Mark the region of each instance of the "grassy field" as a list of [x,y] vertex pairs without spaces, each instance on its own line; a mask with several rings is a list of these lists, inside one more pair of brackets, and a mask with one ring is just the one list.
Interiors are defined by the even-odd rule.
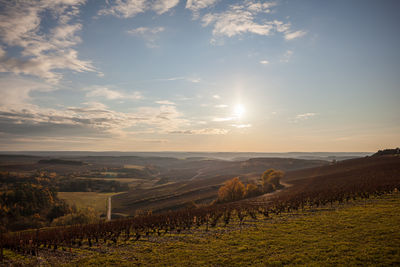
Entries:
[[129,165],[124,165],[124,168],[129,169],[133,169],[144,170],[145,168],[145,166],[137,165],[131,165],[127,164]]
[[[71,266],[135,266],[139,265],[146,266],[281,266],[285,265],[324,266],[338,265],[345,266],[387,266],[400,265],[400,193],[366,201],[359,201],[341,206],[327,207],[316,210],[280,215],[270,219],[248,220],[242,228],[235,222],[226,227],[217,227],[207,232],[202,229],[195,229],[179,234],[168,234],[160,237],[156,236],[145,237],[136,242],[132,240],[119,240],[118,245],[110,244],[106,246],[90,248],[73,248],[72,253],[59,251],[57,256],[48,256],[42,254],[40,264]],[[18,262],[32,262],[34,258],[18,258]],[[12,258],[16,255],[6,250],[8,258]]]
[[303,265],[307,266],[336,265],[400,265],[400,195],[379,200],[335,210],[303,213],[296,216],[288,215],[276,218],[271,221],[257,222],[252,226],[242,230],[226,229],[230,233],[216,232],[211,234],[197,235],[186,234],[185,236],[165,238],[162,242],[150,241],[139,242],[133,246],[124,246],[105,256],[100,254],[87,258],[82,259],[71,265],[122,264],[129,265],[133,263],[148,265],[183,266],[237,266],[250,265],[254,266],[275,265]]
[[74,205],[79,209],[90,207],[94,208],[97,212],[101,213],[105,213],[106,211],[106,202],[108,198],[109,197],[117,194],[119,193],[107,193],[87,192],[59,192],[58,195],[59,198],[65,200],[68,204],[73,205]]

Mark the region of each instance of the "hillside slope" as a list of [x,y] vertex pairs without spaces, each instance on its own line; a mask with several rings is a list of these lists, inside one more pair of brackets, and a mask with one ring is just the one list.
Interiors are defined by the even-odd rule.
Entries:
[[[113,198],[113,213],[121,213],[129,215],[134,215],[137,210],[150,210],[157,212],[182,208],[190,202],[203,203],[208,203],[217,198],[217,194],[219,187],[226,181],[238,175],[244,181],[258,179],[265,170],[271,168],[287,171],[313,167],[327,165],[328,161],[275,158],[256,158],[238,162],[215,160],[210,160],[190,161],[182,165],[172,165],[170,171],[165,172],[160,176],[175,181],[150,188],[135,188],[126,193],[120,194]],[[179,175],[179,179],[176,179],[174,175]]]
[[[30,258],[36,262],[53,264],[62,261],[69,263],[73,262],[76,266],[87,265],[196,265],[228,266],[237,265],[264,265],[268,264],[283,265],[289,264],[318,265],[324,264],[343,265],[399,265],[400,228],[400,193],[400,156],[380,156],[373,159],[367,158],[331,166],[320,175],[314,175],[308,178],[291,180],[292,186],[262,201],[247,200],[203,207],[136,217],[128,219],[84,225],[27,231],[7,234],[1,239],[9,254],[8,258],[13,258],[14,253],[25,253],[40,254],[40,258]],[[316,174],[310,168],[309,173]],[[201,180],[191,182],[201,183]]]
[[237,219],[227,227],[217,227],[207,231],[194,229],[177,234],[169,234],[161,236],[149,236],[137,241],[120,239],[118,246],[112,245],[91,248],[87,247],[73,248],[71,252],[60,249],[56,252],[42,253],[40,259],[33,256],[22,256],[8,250],[5,251],[5,264],[67,266],[250,266],[276,266],[289,265],[312,266],[340,265],[345,266],[368,266],[372,265],[393,266],[400,265],[400,193],[354,202],[329,208],[325,207],[309,211],[286,214],[275,216],[267,220],[246,220],[244,226],[239,227]]
[[297,180],[308,178],[329,176],[332,175],[340,176],[344,173],[360,170],[376,170],[390,168],[390,167],[397,168],[400,164],[400,156],[396,155],[388,155],[386,156],[380,156],[368,157],[346,160],[333,163],[327,165],[319,166],[311,168],[305,168],[288,172],[284,176],[283,180],[287,182]]

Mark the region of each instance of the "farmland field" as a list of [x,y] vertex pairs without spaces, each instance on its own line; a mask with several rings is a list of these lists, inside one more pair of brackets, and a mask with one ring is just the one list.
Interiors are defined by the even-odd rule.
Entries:
[[105,213],[106,211],[106,202],[108,198],[109,197],[117,194],[119,193],[107,193],[87,192],[59,192],[58,197],[64,200],[69,204],[71,205],[75,205],[78,209],[83,209],[89,207],[94,208],[97,212],[101,213]]
[[153,180],[146,179],[130,178],[125,178],[121,177],[115,178],[93,177],[89,177],[81,178],[81,177],[77,179],[86,179],[97,180],[110,181],[114,181],[118,182],[122,184],[129,184],[127,185],[131,188],[134,187],[139,186],[142,188],[147,188],[152,187],[155,181]]
[[[130,214],[130,218],[85,224],[77,222],[68,227],[48,228],[6,233],[2,239],[6,264],[24,264],[59,265],[64,262],[67,266],[132,265],[200,266],[285,265],[297,264],[304,265],[395,265],[399,263],[400,219],[400,174],[399,155],[379,155],[333,163],[287,173],[281,180],[286,187],[273,193],[226,203],[216,202],[209,204],[189,202],[206,198],[215,199],[213,195],[230,175],[184,181],[158,182],[151,188],[136,187],[122,193],[78,192],[60,192],[59,197],[81,209],[92,206],[100,214],[105,212],[107,198],[112,195],[112,214],[115,218]],[[260,161],[250,160],[245,165],[258,165]],[[248,173],[247,178],[254,174]]]
[[137,165],[127,164],[129,165],[124,165],[124,168],[129,169],[137,169],[142,170],[146,167],[145,166]]

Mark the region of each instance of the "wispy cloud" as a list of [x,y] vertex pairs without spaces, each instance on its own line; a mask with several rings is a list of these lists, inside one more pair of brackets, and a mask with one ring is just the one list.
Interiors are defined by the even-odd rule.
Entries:
[[92,101],[88,101],[90,102],[84,102],[83,105],[85,105],[85,106],[100,110],[104,110],[108,109],[107,105],[104,104],[100,102]]
[[291,32],[285,32],[285,39],[287,40],[291,40],[302,37],[307,34],[305,33],[307,32],[300,30],[299,31]]
[[103,97],[110,100],[123,99],[137,100],[143,98],[142,94],[139,92],[127,93],[123,93],[118,91],[112,90],[106,87],[101,87],[95,86],[86,90],[90,90],[89,91],[86,95],[86,97]]
[[[79,8],[86,1],[82,0],[58,1],[43,0],[39,1],[1,1],[2,8],[0,12],[0,39],[7,47],[2,48],[0,60],[0,72],[9,72],[17,74],[33,75],[44,79],[55,84],[64,76],[55,70],[65,69],[80,72],[95,72],[96,70],[90,61],[84,60],[78,58],[78,52],[73,47],[81,41],[80,37],[76,34],[81,30],[82,25],[75,20],[79,13]],[[42,20],[45,12],[53,14],[56,21],[55,26],[46,31],[41,31]],[[8,56],[7,49],[16,47],[21,49],[19,57]]]
[[178,134],[195,135],[225,135],[229,132],[227,129],[213,128],[206,128],[204,129],[188,130],[172,131],[169,133],[174,134]]
[[215,122],[222,122],[231,121],[235,119],[235,117],[216,117],[215,119],[214,117],[212,121]]
[[187,77],[182,76],[178,77],[172,77],[168,78],[156,79],[158,81],[180,81],[180,80],[189,82],[194,83],[200,83],[202,81],[201,78],[195,77]]
[[156,34],[164,31],[166,29],[163,27],[156,27],[152,28],[144,27],[141,27],[133,29],[127,31],[127,33],[134,35],[141,35],[152,34]]
[[145,0],[117,0],[112,3],[107,3],[107,6],[102,9],[97,13],[100,15],[110,15],[121,18],[130,18],[135,16],[138,14],[146,12],[147,10],[151,10],[155,12],[160,15],[165,13],[176,6],[179,2],[179,0],[157,0],[153,1]]
[[248,1],[247,6],[248,4],[248,10],[256,12],[259,12],[270,13],[270,9],[275,6],[276,6],[276,3],[274,2],[268,2],[262,3],[260,2]]
[[249,128],[253,126],[250,124],[233,124],[230,126],[234,126],[233,127],[241,129],[242,128]]
[[302,37],[307,34],[307,32],[302,30],[292,31],[291,28],[291,24],[290,22],[286,23],[276,20],[274,20],[273,23],[275,24],[276,30],[276,31],[284,34],[285,41],[286,40],[291,40]]
[[226,108],[229,106],[225,104],[218,104],[220,105],[215,105],[216,108]]
[[270,23],[260,24],[256,22],[254,16],[258,11],[249,10],[249,5],[238,5],[232,5],[227,11],[219,13],[209,13],[202,17],[203,26],[213,25],[213,36],[226,36],[230,37],[241,34],[246,33],[251,33],[261,35],[269,35],[274,27]]
[[215,93],[212,97],[215,99],[220,99],[221,98],[220,95],[216,94]]
[[284,63],[285,63],[289,62],[294,52],[291,50],[287,50],[282,57],[280,61]]
[[307,113],[297,114],[294,118],[290,119],[289,118],[289,122],[296,123],[302,121],[304,121],[312,118],[313,116],[314,118],[317,114],[318,113],[309,112]]
[[177,104],[173,102],[168,100],[162,100],[158,101],[155,101],[156,104],[165,105],[175,105]]
[[158,14],[162,14],[167,12],[174,7],[179,3],[179,0],[156,0],[153,4],[152,9]]
[[303,113],[305,114],[300,114],[296,115],[296,119],[300,119],[305,120],[303,119],[308,119],[315,116],[317,114],[315,113]]
[[159,34],[165,30],[165,28],[163,27],[155,27],[151,28],[145,27],[137,27],[139,28],[132,29],[127,31],[128,34],[138,36],[142,38],[146,41],[146,45],[149,47],[157,47],[157,46],[156,42],[159,37]]
[[191,10],[193,12],[194,18],[198,18],[200,10],[210,7],[216,4],[219,0],[187,0],[186,4],[186,8]]
[[264,19],[260,19],[258,15],[261,13],[270,13],[272,8],[277,5],[275,2],[270,2],[262,3],[255,1],[243,1],[245,2],[230,5],[227,10],[219,13],[207,13],[202,18],[203,26],[213,26],[213,37],[212,42],[216,42],[216,38],[225,36],[227,37],[231,37],[248,33],[265,36],[269,36],[276,32],[284,34],[286,40],[291,40],[305,35],[306,31],[298,31],[292,32],[290,23],[286,23],[276,20],[272,20],[268,21]]
[[117,0],[112,4],[108,4],[108,6],[98,12],[99,15],[112,15],[117,17],[126,18],[132,17],[147,10],[147,0],[127,0],[125,1],[121,0]]

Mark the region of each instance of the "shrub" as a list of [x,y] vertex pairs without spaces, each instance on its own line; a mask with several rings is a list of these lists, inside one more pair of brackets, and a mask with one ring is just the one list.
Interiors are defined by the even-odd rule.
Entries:
[[250,183],[248,185],[247,183],[245,197],[248,198],[248,197],[252,197],[262,194],[262,191],[260,190],[256,184]]
[[51,225],[54,226],[77,225],[75,224],[86,224],[95,223],[99,221],[99,217],[97,213],[96,213],[94,209],[89,207],[89,208],[81,210],[76,213],[71,213],[61,217],[54,219]]
[[225,182],[223,186],[219,189],[218,194],[218,201],[221,202],[227,202],[234,201],[242,199],[245,195],[245,191],[246,191],[245,187],[238,177],[236,177],[232,179]]
[[265,192],[270,192],[274,190],[275,190],[281,186],[280,184],[280,180],[283,176],[285,174],[281,171],[272,169],[268,169],[263,173],[262,178],[263,187]]

